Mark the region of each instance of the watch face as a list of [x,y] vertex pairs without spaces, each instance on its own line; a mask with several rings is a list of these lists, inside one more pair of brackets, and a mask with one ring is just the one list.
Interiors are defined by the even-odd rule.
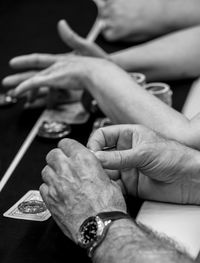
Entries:
[[104,224],[102,220],[100,218],[96,217],[90,217],[84,222],[80,228],[79,233],[78,241],[80,246],[86,248],[91,246],[94,242],[98,240],[99,236],[101,236],[102,232],[103,232]]

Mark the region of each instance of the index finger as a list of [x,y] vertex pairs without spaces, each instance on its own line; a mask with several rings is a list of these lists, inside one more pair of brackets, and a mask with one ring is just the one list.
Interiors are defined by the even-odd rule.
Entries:
[[101,128],[97,130],[91,135],[87,144],[87,147],[94,152],[103,150],[106,147],[112,147],[117,144],[117,143],[120,133],[119,125],[114,125],[103,128]]
[[23,82],[15,88],[12,92],[12,96],[16,96],[16,97],[28,91],[29,90],[37,89],[43,86],[49,86],[49,77],[47,76],[41,76],[37,75]]
[[77,155],[77,153],[80,153],[84,155],[92,155],[94,156],[87,148],[78,142],[72,139],[69,139],[68,138],[61,140],[58,144],[58,148],[59,148],[64,152],[67,157],[73,157]]
[[47,54],[27,54],[29,55],[24,55],[12,58],[9,63],[11,67],[15,68],[16,69],[23,69],[36,68],[40,69],[48,67],[56,61],[56,57],[55,55]]

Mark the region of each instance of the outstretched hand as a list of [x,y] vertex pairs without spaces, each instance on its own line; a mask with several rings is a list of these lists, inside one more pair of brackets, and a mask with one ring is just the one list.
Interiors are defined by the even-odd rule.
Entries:
[[[73,53],[56,54],[32,54],[24,55],[11,59],[9,63],[12,68],[16,70],[24,70],[25,72],[15,74],[7,77],[3,79],[2,84],[7,87],[14,87],[22,85],[27,81],[31,80],[40,73],[42,75],[44,70],[47,69],[55,63],[68,59],[68,57],[73,55]],[[81,37],[72,30],[64,19],[58,22],[58,31],[59,35],[63,42],[75,52],[75,54],[86,56],[98,57],[107,58],[107,54],[97,45]],[[33,101],[37,98],[36,93],[30,94],[30,92],[28,93],[29,101]],[[43,92],[42,94],[45,100],[49,89],[45,89],[46,93]]]

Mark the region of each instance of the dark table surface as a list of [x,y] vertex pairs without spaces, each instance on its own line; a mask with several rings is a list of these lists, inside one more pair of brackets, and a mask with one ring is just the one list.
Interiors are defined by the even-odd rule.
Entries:
[[[0,194],[0,263],[32,262],[36,263],[45,262],[51,263],[56,262],[78,262],[90,262],[83,250],[79,248],[67,238],[63,234],[51,218],[43,222],[20,220],[3,217],[3,213],[7,210],[23,196],[28,190],[37,190],[42,182],[40,173],[45,164],[45,156],[52,148],[56,147],[57,141],[42,140],[36,137],[30,148],[28,150],[5,187]],[[59,39],[56,30],[56,24],[58,20],[64,18],[69,22],[73,29],[81,35],[86,36],[96,16],[96,9],[91,0],[45,0],[41,1],[37,0],[1,0],[0,5],[0,79],[14,72],[8,67],[8,60],[17,55],[40,52],[49,53],[62,53],[70,50]],[[29,110],[23,110],[23,101],[11,107],[4,108],[0,108],[0,178],[2,177],[30,130],[41,113],[41,109]],[[190,80],[186,80],[170,83],[174,92],[173,106],[180,111],[189,89]],[[73,125],[70,137],[75,139],[86,145],[87,140],[92,128],[93,118],[92,116],[89,121],[83,125]],[[122,49],[126,46],[121,43],[112,44],[107,42],[100,36],[97,42],[108,52]],[[127,201],[130,207],[130,212],[134,216],[140,207],[141,201],[129,199]],[[0,92],[5,92],[2,86]]]

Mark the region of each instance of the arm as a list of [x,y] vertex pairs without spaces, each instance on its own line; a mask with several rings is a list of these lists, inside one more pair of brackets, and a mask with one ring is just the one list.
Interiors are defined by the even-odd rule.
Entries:
[[148,81],[158,80],[162,80],[181,79],[189,77],[198,77],[200,74],[200,26],[199,26],[173,33],[149,42],[124,50],[111,54],[110,58],[113,62],[117,64],[127,71],[138,72],[143,72],[147,77]]
[[[68,25],[65,21],[59,21],[58,26],[60,36],[64,42],[78,53],[86,56],[101,57],[112,61],[127,71],[136,72],[143,72],[147,77],[148,81],[156,80],[180,79],[190,77],[196,77],[200,75],[200,26],[192,28],[171,34],[143,44],[108,55],[98,46],[94,43],[90,43],[85,39],[77,35]],[[26,69],[37,68],[40,70],[46,68],[54,63],[68,58],[67,54],[54,55],[48,54],[32,54],[14,58],[10,61],[10,65],[15,69],[28,70]],[[38,73],[32,70],[24,73],[19,73],[4,79],[3,84],[7,86],[14,86],[19,84],[23,81]]]
[[119,220],[112,224],[104,241],[95,252],[93,262],[98,263],[104,262],[105,263],[133,263],[131,262],[143,263],[147,262],[152,263],[161,263],[159,262],[168,263],[186,263],[193,262],[186,254],[180,250],[177,250],[175,245],[171,240],[167,240],[167,238],[160,237],[144,226],[138,225],[133,221],[127,220]]
[[136,1],[138,0],[126,0],[126,3],[122,0],[111,0],[105,1],[105,5],[101,9],[102,16],[105,20],[106,27],[104,31],[104,35],[109,41],[122,40],[130,40],[135,42],[147,40],[173,31],[178,30],[196,25],[200,23],[200,4],[198,0],[167,0],[169,1],[161,0],[149,0],[148,2],[144,0]]
[[92,71],[89,71],[87,81],[86,87],[92,95],[97,101],[101,109],[114,123],[127,124],[142,124],[160,133],[168,138],[174,139],[194,148],[200,148],[200,142],[199,138],[200,130],[200,124],[199,117],[197,117],[193,120],[189,120],[182,114],[172,108],[169,107],[159,100],[134,83],[127,73],[114,65],[103,60],[99,60],[99,63],[95,63],[92,68]]
[[[200,122],[196,120],[195,125],[180,113],[171,108],[136,84],[128,74],[119,67],[108,61],[101,59],[86,57],[70,56],[68,59],[62,60],[56,63],[52,66],[40,72],[33,77],[19,84],[15,90],[13,90],[13,95],[18,96],[23,93],[32,90],[45,86],[52,88],[66,89],[69,88],[71,89],[84,88],[89,91],[96,100],[102,111],[115,123],[135,123],[142,124],[156,131],[169,138],[174,139],[195,148],[200,148],[200,142],[199,138],[200,130]],[[9,81],[14,77],[9,77],[3,82]]]
[[[47,165],[43,170],[42,175],[44,183],[40,187],[40,191],[43,198],[54,219],[63,231],[63,233],[77,243],[77,235],[80,226],[85,219],[102,212],[119,211],[126,213],[126,205],[122,193],[116,183],[108,178],[99,162],[91,152],[79,143],[73,140],[65,139],[58,143],[58,148],[51,151],[47,156]],[[137,225],[132,221],[119,219],[110,225],[106,237],[94,251],[93,262],[99,263],[116,262],[124,263],[135,262],[140,263],[149,262],[155,263],[160,262],[181,263],[192,262],[186,254],[176,251],[176,248],[167,241],[161,238],[157,238],[149,230]]]

